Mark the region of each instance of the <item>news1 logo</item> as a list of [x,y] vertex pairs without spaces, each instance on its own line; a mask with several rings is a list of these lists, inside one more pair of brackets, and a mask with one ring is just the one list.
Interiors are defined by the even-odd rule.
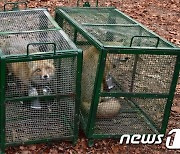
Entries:
[[[164,134],[142,134],[144,135],[138,134],[131,135],[127,134],[125,134],[121,136],[119,144],[120,143],[121,145],[125,141],[126,144],[151,144],[149,145],[154,144],[161,144],[163,140],[164,136]],[[166,140],[166,147],[169,149],[180,149],[180,129],[175,129],[171,130],[168,134],[168,136]],[[174,138],[173,136],[174,133]]]
[[[166,140],[166,147],[169,149],[180,149],[180,129],[175,129],[171,130],[168,134],[168,136]],[[174,132],[175,134],[174,139],[172,139],[172,136]]]

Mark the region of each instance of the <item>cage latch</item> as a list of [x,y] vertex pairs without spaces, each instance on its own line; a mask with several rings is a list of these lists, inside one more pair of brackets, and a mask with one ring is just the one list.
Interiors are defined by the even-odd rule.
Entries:
[[83,7],[90,7],[90,3],[89,2],[85,2],[83,5]]

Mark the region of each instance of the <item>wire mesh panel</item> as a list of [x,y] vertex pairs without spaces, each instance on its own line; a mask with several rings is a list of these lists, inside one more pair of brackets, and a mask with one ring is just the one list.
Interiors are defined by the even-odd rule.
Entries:
[[[9,145],[29,143],[37,143],[56,139],[60,140],[64,139],[73,141],[75,143],[77,139],[78,131],[79,102],[80,96],[81,66],[82,57],[80,51],[62,30],[54,31],[42,31],[18,33],[0,34],[1,52],[1,73],[0,93],[1,105],[1,121],[5,122],[1,124],[0,131],[0,135],[2,140],[1,145],[1,150],[3,151],[4,145]],[[2,133],[4,129],[6,133]]]
[[117,82],[112,84],[118,84],[120,89],[112,89],[112,91],[118,91],[120,90],[124,92],[146,93],[168,93],[170,89],[171,84],[174,71],[174,67],[176,62],[174,59],[176,59],[176,56],[168,55],[149,55],[145,54],[141,55],[129,54],[107,54],[106,66],[109,66],[109,75],[113,77],[115,80]]
[[1,12],[0,15],[0,19],[1,23],[0,32],[12,32],[29,31],[40,30],[55,29],[59,29],[59,28],[50,15],[45,9],[34,9],[30,10],[14,11],[5,12]]
[[20,101],[16,102],[10,101],[6,102],[6,143],[21,143],[35,140],[39,140],[51,138],[59,138],[70,137],[74,135],[74,128],[75,102],[74,98],[60,98],[62,99],[42,100],[38,100],[41,105],[41,109],[37,110],[38,109],[32,109],[31,105],[31,101]]
[[112,8],[61,8],[56,10],[56,20],[61,27],[68,33],[70,37],[75,43],[77,45],[83,49],[82,93],[81,112],[81,122],[83,125],[83,129],[90,140],[90,144],[92,139],[102,138],[119,137],[124,134],[156,134],[160,133],[164,134],[167,126],[176,85],[179,74],[179,53],[180,49],[146,28],[142,25],[116,9]]

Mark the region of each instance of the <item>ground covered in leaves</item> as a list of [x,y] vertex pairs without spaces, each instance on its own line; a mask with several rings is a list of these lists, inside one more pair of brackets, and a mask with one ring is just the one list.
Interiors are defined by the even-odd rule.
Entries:
[[[154,31],[161,36],[180,47],[180,0],[134,0],[103,0],[103,2],[100,2],[100,5],[105,6],[114,6],[148,27],[150,29]],[[70,142],[64,142],[45,144],[30,145],[26,146],[12,147],[7,148],[6,153],[9,154],[47,154],[70,153],[123,153],[153,153],[157,154],[166,153],[180,153],[180,151],[167,150],[165,146],[165,141],[160,145],[119,145],[119,140],[107,139],[96,141],[93,147],[87,147],[87,140],[81,130],[77,145],[73,147]],[[54,11],[56,7],[69,6],[76,6],[76,0],[29,0],[28,6],[32,8],[37,7],[46,7],[54,16]],[[167,131],[168,132],[172,129],[176,128],[180,128],[180,83],[177,87],[177,93],[175,97],[170,118]],[[1,6],[2,9],[2,2],[0,2]]]

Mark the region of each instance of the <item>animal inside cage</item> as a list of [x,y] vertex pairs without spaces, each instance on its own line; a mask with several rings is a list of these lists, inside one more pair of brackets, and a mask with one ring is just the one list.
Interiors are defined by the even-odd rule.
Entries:
[[118,10],[114,8],[60,8],[56,9],[56,14],[55,19],[57,22],[70,37],[78,47],[83,49],[82,91],[81,106],[81,121],[82,127],[86,135],[89,139],[89,145],[92,145],[93,139],[108,138],[118,138],[124,134],[154,134],[165,133],[167,125],[178,76],[179,72],[180,49],[146,28],[142,25]]
[[51,140],[68,140],[76,142],[78,134],[78,119],[80,91],[80,86],[79,81],[81,78],[81,52],[61,29],[52,31],[43,31],[3,34],[5,33],[0,33],[1,49],[1,61],[0,66],[1,70],[0,75],[1,80],[0,85],[0,94],[1,108],[0,117],[1,125],[0,129],[1,145],[1,151],[3,151],[6,146],[21,144],[28,144],[33,143],[48,142]]

